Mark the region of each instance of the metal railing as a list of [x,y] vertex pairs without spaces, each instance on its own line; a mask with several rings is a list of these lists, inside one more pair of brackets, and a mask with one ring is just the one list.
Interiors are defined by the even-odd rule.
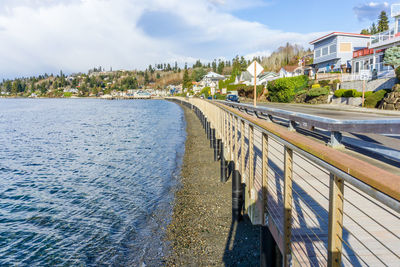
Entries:
[[252,113],[263,119],[269,121],[286,120],[290,130],[294,130],[294,126],[295,126],[309,130],[313,130],[317,128],[332,132],[331,133],[330,146],[340,146],[342,137],[341,132],[364,133],[389,134],[400,134],[400,118],[363,119],[342,120],[334,119],[285,110],[274,108],[260,106],[256,107],[252,105],[225,101],[219,101],[223,104],[248,113]]
[[[275,115],[328,128],[339,125],[343,129],[350,129],[348,125],[329,120],[323,121],[290,113],[272,113],[276,110],[252,109],[247,106],[225,105],[198,99],[177,99],[173,100],[192,108],[200,118],[209,133],[214,132],[216,139],[221,140],[224,155],[220,162],[233,162],[234,170],[240,172],[241,182],[245,184],[244,197],[245,201],[244,209],[253,223],[267,226],[282,253],[284,266],[400,266],[400,177],[380,169],[348,155],[319,143],[279,125],[270,122],[253,115]],[[369,131],[379,124],[370,123],[354,126],[361,131]],[[398,125],[389,131],[399,131]],[[251,111],[251,115],[241,111]],[[393,124],[388,121],[386,125]]]

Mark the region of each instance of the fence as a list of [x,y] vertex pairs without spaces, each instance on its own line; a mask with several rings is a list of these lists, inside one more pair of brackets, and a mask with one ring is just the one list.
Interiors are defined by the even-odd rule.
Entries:
[[244,113],[222,104],[198,99],[174,99],[193,109],[202,121],[211,140],[215,139],[213,147],[218,148],[216,140],[220,140],[220,147],[222,151],[221,168],[232,167],[232,171],[221,170],[221,175],[239,173],[241,181],[244,185],[244,209],[252,223],[267,226],[283,256],[283,266],[400,266],[400,177],[381,169],[299,134],[250,114]]

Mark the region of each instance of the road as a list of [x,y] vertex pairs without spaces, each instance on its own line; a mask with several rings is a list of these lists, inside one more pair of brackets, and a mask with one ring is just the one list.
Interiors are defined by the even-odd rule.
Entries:
[[[363,134],[357,133],[347,133],[343,132],[343,143],[347,149],[347,153],[355,155],[359,154],[362,159],[368,161],[375,165],[381,165],[382,168],[391,168],[393,172],[400,173],[400,135]],[[392,111],[368,109],[353,107],[326,105],[281,104],[279,103],[259,103],[258,106],[263,106],[312,115],[328,118],[343,120],[363,120],[385,118],[400,118],[400,111]],[[316,132],[322,136],[328,137],[330,133],[321,129],[317,129]],[[307,131],[300,131],[303,133],[307,134]],[[391,167],[386,166],[386,164],[390,165]]]

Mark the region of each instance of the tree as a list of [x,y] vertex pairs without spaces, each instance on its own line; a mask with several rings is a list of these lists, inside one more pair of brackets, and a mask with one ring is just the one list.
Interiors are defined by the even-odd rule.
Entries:
[[396,68],[400,66],[400,47],[394,47],[387,49],[385,52],[384,60],[385,64],[391,65],[394,68]]
[[145,71],[144,76],[144,82],[146,86],[149,82],[149,76],[147,71]]
[[373,23],[370,29],[370,34],[373,35],[377,33],[378,31],[378,30],[375,23]]
[[216,61],[215,59],[212,63],[212,68],[213,72],[216,72],[217,70],[217,66]]
[[199,82],[206,74],[206,72],[203,67],[199,67],[199,68],[194,69],[191,76],[191,79],[197,82]]
[[186,66],[185,64],[185,69],[183,77],[183,88],[188,88],[190,85],[189,86],[190,80],[187,67]]
[[378,32],[383,32],[388,30],[389,28],[389,24],[387,15],[385,11],[382,11],[379,16],[377,31],[378,29]]
[[363,29],[360,34],[369,35],[370,35],[370,33],[368,29]]
[[220,60],[218,64],[217,71],[219,74],[222,74],[224,69],[225,65],[224,61],[222,61]]

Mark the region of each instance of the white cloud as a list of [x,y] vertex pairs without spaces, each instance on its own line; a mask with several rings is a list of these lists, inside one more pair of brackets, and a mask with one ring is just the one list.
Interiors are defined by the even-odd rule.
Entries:
[[[189,1],[171,0],[75,0],[71,1],[37,0],[30,2],[23,0],[18,1],[0,0],[5,8],[0,14],[0,79],[21,76],[35,75],[45,72],[57,72],[61,69],[65,72],[85,71],[94,66],[113,67],[113,69],[127,69],[142,68],[154,63],[167,62],[192,63],[198,58],[205,60],[220,57],[232,58],[236,55],[252,54],[256,51],[270,51],[287,42],[295,42],[303,45],[321,33],[304,34],[285,32],[271,29],[264,25],[239,19],[219,8],[210,8],[210,0],[193,0]],[[153,22],[153,17],[144,21],[147,14],[163,14],[163,20],[148,27]],[[220,5],[239,0],[213,0]],[[162,29],[156,35],[157,29]]]
[[381,11],[386,11],[389,15],[390,7],[388,2],[367,2],[369,3],[362,4],[354,7],[353,9],[359,21],[368,20],[372,21],[377,19]]

